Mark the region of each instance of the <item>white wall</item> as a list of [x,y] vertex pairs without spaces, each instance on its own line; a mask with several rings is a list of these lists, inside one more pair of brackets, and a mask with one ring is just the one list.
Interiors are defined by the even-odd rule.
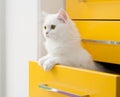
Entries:
[[0,97],[5,97],[5,17],[4,19],[5,15],[5,4],[4,0],[0,0]]
[[41,9],[48,12],[52,13],[56,12],[61,8],[65,8],[65,0],[41,0]]
[[37,40],[38,34],[38,0],[6,0],[6,97],[29,97],[28,94],[28,64],[29,60],[36,60],[37,58],[37,45],[38,38]]
[[[38,18],[38,14],[41,13],[38,10],[38,5],[40,6],[40,2],[41,1],[43,6],[42,8],[49,11],[50,12],[55,12],[60,8],[64,6],[64,0],[11,0],[6,0],[6,97],[29,97],[28,92],[29,87],[28,84],[28,64],[29,60],[35,60],[37,59],[38,51],[38,37],[39,37],[40,40],[40,36],[38,36],[38,34],[38,28],[40,33],[40,27],[38,27],[38,22],[39,22]],[[39,10],[40,10],[40,8],[39,6]],[[53,6],[54,4],[54,8]]]

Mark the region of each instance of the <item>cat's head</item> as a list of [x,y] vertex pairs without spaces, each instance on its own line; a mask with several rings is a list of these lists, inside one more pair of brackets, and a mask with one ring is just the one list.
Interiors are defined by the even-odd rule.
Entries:
[[70,28],[69,23],[70,19],[65,11],[66,10],[61,9],[57,12],[59,13],[53,14],[48,14],[44,13],[45,17],[45,19],[43,25],[43,34],[46,39],[61,39],[59,38],[63,39],[69,37],[69,34],[67,32]]

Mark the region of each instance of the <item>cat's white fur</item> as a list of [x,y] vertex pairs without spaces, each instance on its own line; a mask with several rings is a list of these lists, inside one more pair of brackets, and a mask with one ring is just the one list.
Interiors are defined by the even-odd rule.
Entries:
[[[79,33],[75,26],[75,25],[64,10],[62,9],[56,14],[48,14],[45,18],[45,20],[43,26],[43,34],[45,38],[45,46],[48,53],[47,55],[39,59],[39,65],[43,66],[44,70],[47,71],[52,69],[56,64],[60,64],[68,66],[78,67],[82,68],[91,69],[97,70],[98,69],[94,63],[92,59],[90,54],[83,48],[81,44],[80,45],[81,39]],[[56,25],[56,26],[54,30],[50,28],[51,26],[52,25]],[[46,29],[44,28],[46,25]]]

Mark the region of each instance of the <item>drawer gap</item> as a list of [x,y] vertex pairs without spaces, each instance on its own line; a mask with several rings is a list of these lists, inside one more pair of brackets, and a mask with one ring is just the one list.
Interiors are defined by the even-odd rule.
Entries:
[[115,74],[120,75],[120,65],[111,63],[101,62],[95,61],[96,64],[103,66],[106,70],[107,71],[100,71],[103,72],[113,74]]

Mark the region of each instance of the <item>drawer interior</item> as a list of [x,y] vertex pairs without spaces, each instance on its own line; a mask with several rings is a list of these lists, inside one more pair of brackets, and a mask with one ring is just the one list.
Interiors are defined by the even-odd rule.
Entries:
[[103,66],[103,68],[107,71],[104,71],[104,72],[112,74],[116,74],[120,75],[120,65],[111,63],[108,63],[95,61],[96,64]]

